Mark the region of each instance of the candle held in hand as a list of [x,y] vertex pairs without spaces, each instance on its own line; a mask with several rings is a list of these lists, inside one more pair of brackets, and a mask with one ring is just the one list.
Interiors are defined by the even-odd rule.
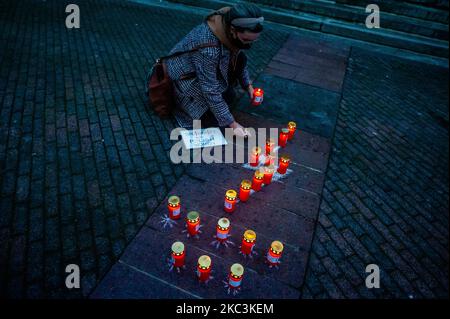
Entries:
[[256,88],[255,90],[254,88],[252,103],[253,106],[256,106],[260,105],[263,101],[263,95],[264,93],[262,89],[260,88]]

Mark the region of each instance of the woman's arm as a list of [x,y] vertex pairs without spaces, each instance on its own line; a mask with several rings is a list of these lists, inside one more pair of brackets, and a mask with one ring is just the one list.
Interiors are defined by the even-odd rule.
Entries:
[[254,89],[251,82],[250,78],[247,64],[245,58],[245,65],[244,65],[242,73],[241,72],[240,82],[242,89],[248,92],[250,99],[253,98],[253,93]]
[[227,104],[223,98],[219,83],[217,79],[217,74],[220,51],[214,48],[204,48],[197,51],[193,56],[193,60],[195,67],[197,76],[203,95],[207,102],[209,107],[216,118],[220,126],[228,126],[235,121],[231,113]]

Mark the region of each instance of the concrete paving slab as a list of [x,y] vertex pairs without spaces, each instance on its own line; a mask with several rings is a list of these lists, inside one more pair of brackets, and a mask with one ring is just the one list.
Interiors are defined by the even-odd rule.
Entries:
[[[283,75],[277,75],[262,73],[254,83],[254,86],[263,88],[265,92],[263,103],[257,107],[249,106],[247,101],[243,98],[237,106],[238,110],[269,119],[275,122],[284,123],[297,119],[299,128],[320,136],[331,138],[337,114],[337,110],[340,97],[339,93],[291,80],[297,75],[288,76],[288,78],[283,78]],[[291,72],[293,66],[285,66],[285,68]]]
[[175,299],[197,299],[200,297],[178,287],[171,285],[155,276],[122,262],[117,262],[97,287],[90,297],[93,299]]

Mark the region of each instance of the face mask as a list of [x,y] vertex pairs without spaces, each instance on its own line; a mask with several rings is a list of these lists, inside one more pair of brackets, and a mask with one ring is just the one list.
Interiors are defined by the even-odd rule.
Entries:
[[251,48],[252,44],[253,43],[243,43],[236,34],[234,34],[230,32],[229,38],[233,45],[241,49],[247,50]]

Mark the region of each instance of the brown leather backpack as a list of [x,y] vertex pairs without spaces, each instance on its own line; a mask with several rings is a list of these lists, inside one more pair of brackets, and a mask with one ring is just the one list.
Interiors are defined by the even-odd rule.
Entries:
[[[168,76],[167,67],[163,60],[182,55],[182,54],[194,52],[202,48],[209,47],[217,47],[218,43],[209,43],[200,45],[190,50],[178,52],[157,59],[150,72],[147,78],[147,87],[148,105],[149,109],[153,109],[155,113],[161,117],[166,117],[170,115],[175,106],[175,99],[172,79]],[[194,72],[180,76],[180,79],[184,79],[195,76],[195,72]]]

